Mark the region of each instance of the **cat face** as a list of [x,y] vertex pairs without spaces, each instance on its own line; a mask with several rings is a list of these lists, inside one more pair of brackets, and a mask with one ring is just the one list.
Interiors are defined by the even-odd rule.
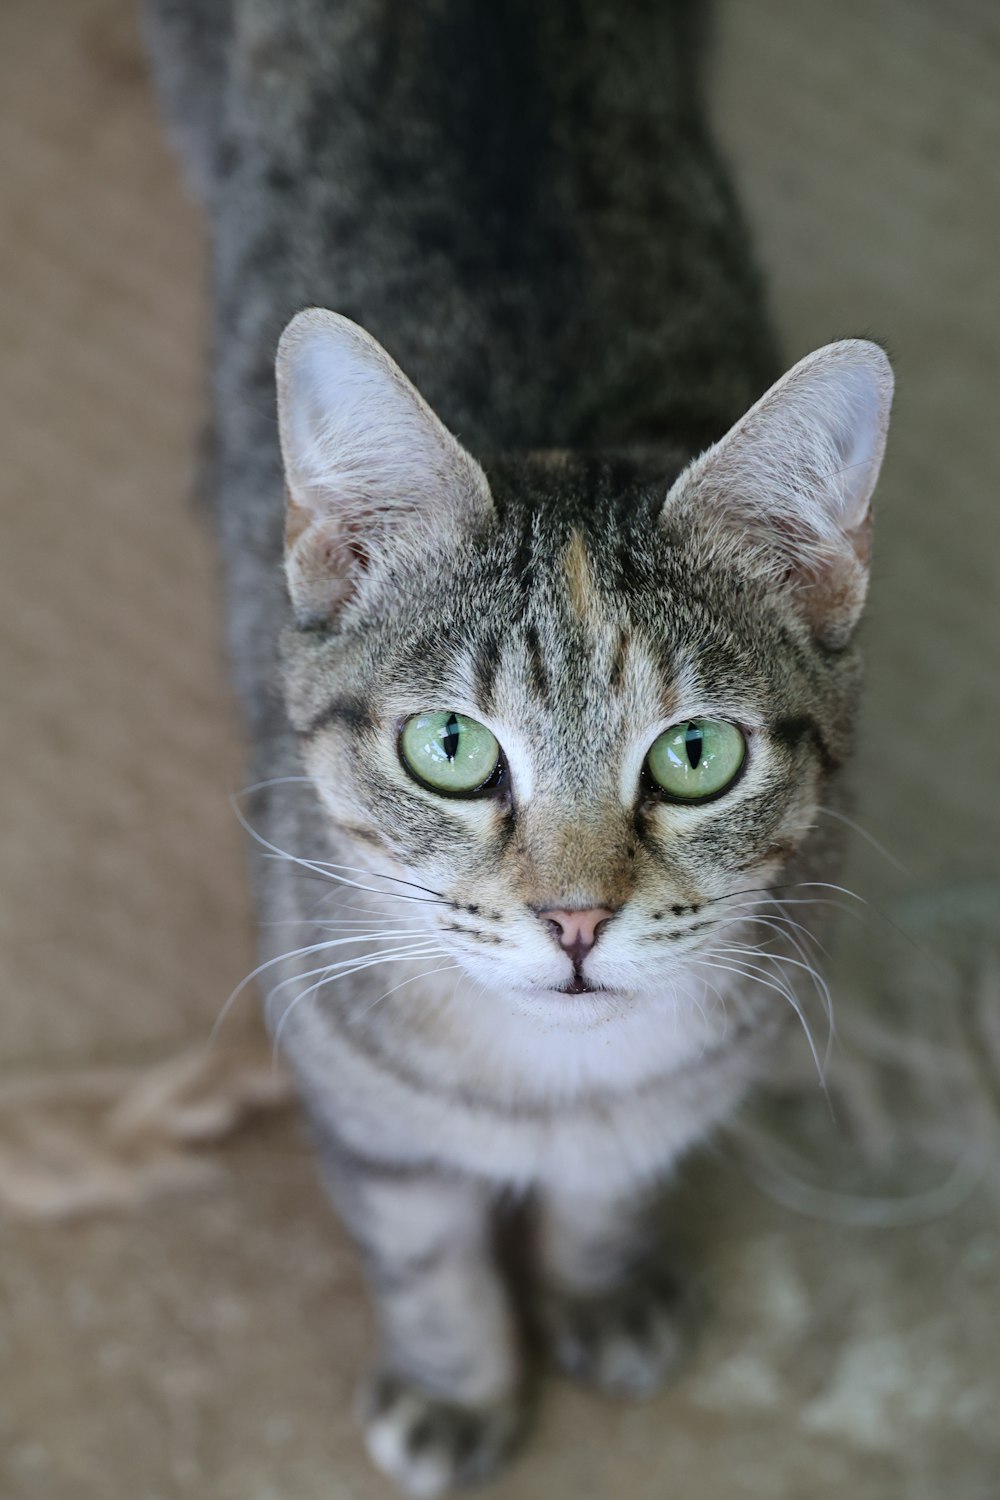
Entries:
[[377,345],[333,315],[306,314],[279,361],[283,443],[290,489],[288,579],[299,624],[286,641],[286,695],[310,773],[331,816],[369,868],[416,882],[428,904],[420,911],[447,951],[483,986],[545,1016],[580,1004],[597,1014],[627,998],[663,992],[699,964],[710,982],[711,957],[759,890],[778,879],[813,831],[825,781],[846,755],[858,666],[849,640],[864,593],[868,505],[888,410],[884,355],[871,345],[854,345],[795,385],[795,370],[718,445],[686,468],[540,454],[490,465],[488,477],[451,439]]

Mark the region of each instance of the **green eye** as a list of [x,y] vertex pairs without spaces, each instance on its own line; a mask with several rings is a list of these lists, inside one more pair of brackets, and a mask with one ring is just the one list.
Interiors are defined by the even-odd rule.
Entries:
[[673,726],[655,741],[648,754],[647,765],[653,780],[674,799],[692,802],[706,800],[723,792],[735,780],[745,760],[746,744],[742,732],[733,724],[722,720],[695,719]]
[[401,758],[405,767],[418,781],[436,791],[457,796],[470,796],[490,782],[500,767],[500,750],[496,738],[485,726],[456,712],[435,710],[408,717],[403,726],[399,742]]

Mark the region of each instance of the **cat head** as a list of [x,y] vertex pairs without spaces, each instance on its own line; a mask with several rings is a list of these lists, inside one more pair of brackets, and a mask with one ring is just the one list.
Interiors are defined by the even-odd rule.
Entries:
[[482,985],[536,1011],[659,992],[709,957],[753,893],[772,886],[809,843],[828,781],[847,756],[859,666],[853,637],[866,593],[870,547],[870,501],[882,458],[893,385],[888,359],[876,345],[855,339],[826,346],[797,364],[716,444],[693,460],[534,454],[479,465],[450,434],[378,344],[348,319],[314,309],[296,316],[282,337],[277,364],[282,449],[287,483],[286,576],[296,623],[285,641],[286,695],[321,802],[367,867],[418,884],[441,943]]

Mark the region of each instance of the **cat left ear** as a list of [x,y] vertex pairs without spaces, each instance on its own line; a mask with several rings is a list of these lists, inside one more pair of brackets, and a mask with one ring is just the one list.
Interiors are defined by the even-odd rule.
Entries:
[[884,453],[894,383],[890,363],[882,348],[866,340],[845,340],[822,347],[799,362],[763,396],[723,438],[686,468],[672,487],[663,513],[672,518],[681,514],[736,560],[748,560],[774,584],[788,588],[792,602],[820,640],[835,649],[847,643],[860,615],[866,593],[870,553],[871,500]]
[[415,551],[441,551],[463,525],[487,517],[493,506],[483,470],[451,435],[395,363],[373,338],[347,318],[321,309],[307,309],[291,319],[279,342],[276,363],[280,437],[287,489],[285,570],[293,607],[302,624],[329,622],[385,566]]

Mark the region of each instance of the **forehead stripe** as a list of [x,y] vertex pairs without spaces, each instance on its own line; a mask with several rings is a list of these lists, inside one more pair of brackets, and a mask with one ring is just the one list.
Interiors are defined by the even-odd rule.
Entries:
[[574,531],[567,546],[564,561],[564,567],[570,601],[573,610],[579,619],[584,620],[591,610],[595,590],[586,549],[581,532]]
[[610,668],[609,677],[609,688],[615,692],[621,685],[630,644],[630,632],[623,626],[618,633]]
[[824,771],[829,774],[839,769],[844,762],[833,754],[819,726],[811,715],[801,715],[777,720],[770,726],[772,735],[777,741],[790,749],[794,749],[805,739],[809,740]]
[[531,686],[537,698],[543,703],[548,703],[550,690],[549,676],[545,663],[538,631],[533,622],[529,622],[525,629],[525,637]]
[[495,635],[489,634],[475,646],[471,667],[475,696],[481,710],[489,715],[493,709],[493,696],[496,676],[499,666],[500,644]]
[[371,717],[365,706],[355,700],[347,699],[339,699],[331,702],[314,717],[300,733],[305,739],[336,723],[341,723],[354,730],[368,729],[372,727]]

